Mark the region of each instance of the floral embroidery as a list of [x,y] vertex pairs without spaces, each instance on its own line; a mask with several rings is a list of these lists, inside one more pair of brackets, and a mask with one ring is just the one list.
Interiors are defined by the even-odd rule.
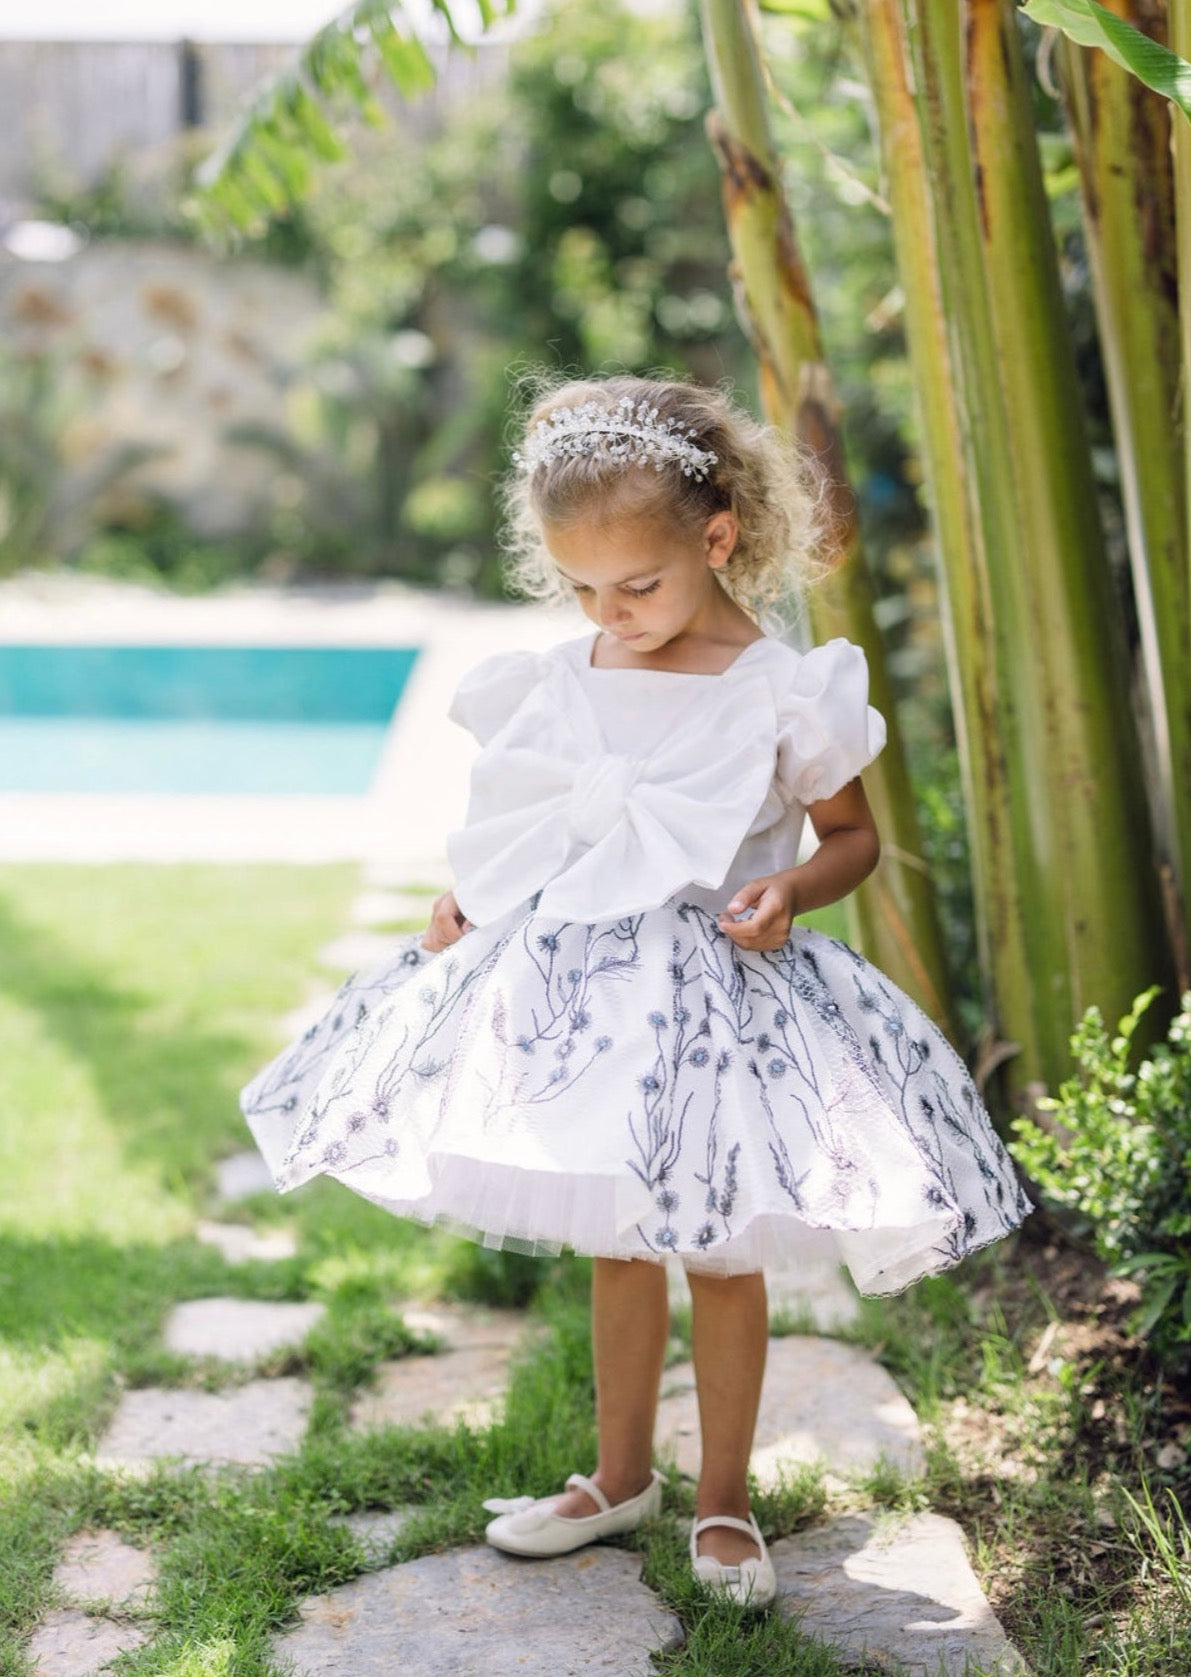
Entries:
[[[391,1177],[394,1209],[467,1221],[469,1211],[438,1202],[428,1164],[441,1114],[451,1115],[451,1144],[466,1160],[467,1134],[486,1138],[477,1157],[559,1174],[559,1207],[592,1197],[563,1187],[578,1156],[602,1160],[590,1183],[616,1182],[617,1205],[636,1206],[597,1247],[627,1256],[683,1253],[728,1263],[757,1220],[850,1232],[849,1252],[879,1238],[887,1203],[897,1194],[889,1243],[906,1239],[903,1208],[916,1195],[922,1229],[916,1254],[873,1262],[869,1284],[884,1290],[942,1268],[1015,1227],[1030,1207],[963,1065],[936,1030],[883,975],[842,943],[799,927],[777,952],[743,952],[719,931],[713,914],[685,900],[615,922],[582,923],[538,918],[531,903],[424,962],[410,939],[384,968],[350,978],[326,1016],[260,1074],[243,1097],[250,1122],[284,1126],[291,1148],[277,1179],[287,1188],[327,1171],[350,1183],[363,1170],[372,1195]],[[511,1224],[493,1235],[532,1244],[536,1231]],[[567,1224],[540,1237],[555,1247],[569,1239]],[[432,982],[404,986],[422,970]]]

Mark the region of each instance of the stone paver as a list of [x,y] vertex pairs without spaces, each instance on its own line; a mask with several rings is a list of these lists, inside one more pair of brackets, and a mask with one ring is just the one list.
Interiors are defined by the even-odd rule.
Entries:
[[[823,1333],[832,1333],[851,1325],[858,1315],[859,1305],[857,1295],[841,1270],[782,1270],[770,1268],[765,1273],[770,1315],[783,1314],[794,1318],[796,1324]],[[672,1258],[667,1263],[670,1301],[676,1305],[689,1305],[690,1297],[685,1271],[680,1261]]]
[[218,1297],[185,1302],[173,1308],[167,1320],[163,1339],[168,1349],[186,1356],[217,1358],[228,1362],[250,1362],[269,1353],[299,1344],[325,1313],[325,1306],[317,1302],[281,1303]]
[[797,1320],[804,1319],[809,1326],[822,1333],[831,1333],[850,1326],[859,1315],[859,1298],[842,1270],[802,1274],[793,1270],[766,1270],[766,1281],[770,1312],[787,1314]]
[[381,965],[392,957],[398,942],[397,937],[364,931],[356,931],[341,935],[319,950],[317,957],[320,965],[345,972],[364,971]]
[[450,881],[446,875],[436,881],[436,870],[424,868],[417,873],[400,857],[395,858],[389,853],[370,858],[362,868],[361,877],[365,886],[381,891],[402,891],[411,884],[420,884],[433,888],[433,893],[407,893],[412,897],[428,902],[448,887]]
[[152,1559],[146,1552],[124,1542],[114,1531],[77,1533],[69,1542],[54,1573],[54,1583],[74,1604],[102,1600],[117,1608],[141,1604],[151,1588],[155,1573]]
[[90,1617],[76,1609],[60,1609],[49,1613],[33,1634],[27,1651],[32,1663],[33,1677],[90,1677],[108,1667],[120,1653],[138,1648],[148,1640],[147,1632],[137,1625]]
[[305,1002],[281,1017],[279,1023],[278,1034],[282,1042],[287,1044],[297,1037],[304,1035],[309,1028],[319,1022],[335,1000],[337,992],[333,988],[316,992]]
[[904,1663],[908,1677],[963,1677],[976,1670],[989,1677],[1026,1673],[1024,1662],[1010,1644],[972,1572],[958,1525],[932,1512],[880,1519],[868,1513],[842,1516],[771,1546],[782,1613],[799,1618],[801,1630],[857,1659],[867,1655]]
[[289,1230],[279,1228],[260,1234],[249,1225],[225,1223],[201,1219],[196,1226],[195,1235],[200,1243],[216,1247],[230,1264],[252,1261],[275,1262],[295,1256],[297,1248],[296,1236]]
[[523,1312],[447,1301],[428,1303],[410,1303],[401,1307],[401,1316],[406,1325],[416,1333],[437,1335],[448,1349],[502,1348],[511,1352],[521,1341],[527,1330],[527,1318]]
[[427,1356],[408,1357],[380,1365],[374,1386],[357,1401],[350,1412],[350,1425],[361,1430],[387,1425],[415,1425],[429,1420],[448,1425],[462,1419],[475,1428],[487,1426],[494,1420],[508,1381],[508,1352],[494,1348],[475,1348]]
[[367,1576],[304,1604],[301,1627],[279,1639],[275,1653],[294,1662],[296,1677],[390,1677],[396,1666],[419,1677],[586,1677],[648,1677],[652,1650],[679,1645],[680,1626],[640,1581],[640,1557],[617,1549],[596,1546],[543,1565],[515,1560],[483,1545],[430,1556]]
[[[761,1485],[774,1485],[790,1467],[822,1459],[834,1475],[866,1473],[883,1457],[911,1475],[922,1471],[923,1457],[917,1420],[910,1405],[891,1378],[865,1350],[837,1341],[807,1335],[771,1339],[751,1466]],[[696,1478],[700,1461],[700,1443],[693,1367],[685,1363],[664,1373],[656,1439],[661,1455],[671,1448],[679,1470]]]
[[256,1381],[219,1393],[149,1388],[125,1393],[97,1453],[97,1465],[107,1468],[142,1467],[159,1458],[179,1458],[184,1464],[211,1463],[265,1464],[277,1455],[295,1450],[301,1441],[312,1397],[311,1387],[303,1380],[289,1377]]
[[413,1510],[365,1511],[349,1515],[333,1522],[350,1530],[359,1540],[370,1565],[381,1564],[387,1559],[392,1542],[411,1517]]
[[357,1428],[416,1424],[429,1419],[446,1424],[462,1419],[474,1426],[489,1425],[504,1394],[511,1355],[526,1332],[526,1318],[520,1313],[445,1304],[404,1307],[402,1318],[414,1331],[437,1334],[448,1347],[435,1356],[409,1356],[380,1364],[375,1385],[361,1396],[351,1411],[350,1424]]
[[393,891],[368,890],[356,897],[349,908],[349,918],[355,926],[368,927],[417,920],[423,924],[428,923],[433,897],[423,895],[414,895]]
[[272,1176],[263,1158],[256,1149],[247,1149],[218,1161],[216,1169],[218,1198],[225,1203],[234,1202],[266,1190],[272,1191],[274,1187]]

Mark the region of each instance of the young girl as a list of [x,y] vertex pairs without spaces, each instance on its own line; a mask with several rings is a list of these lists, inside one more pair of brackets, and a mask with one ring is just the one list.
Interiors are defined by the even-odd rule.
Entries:
[[[496,653],[463,680],[450,713],[480,741],[465,827],[447,839],[455,886],[436,901],[427,933],[406,940],[385,969],[350,979],[326,1016],[244,1091],[244,1111],[282,1191],[326,1173],[396,1213],[460,1226],[491,1244],[594,1255],[593,1325],[599,1464],[556,1497],[490,1502],[489,1542],[518,1555],[559,1555],[655,1516],[662,1490],[650,1456],[667,1327],[666,1255],[679,1255],[688,1272],[703,1454],[690,1552],[697,1577],[736,1600],[760,1607],[774,1597],[774,1573],[749,1505],[746,1478],[767,1349],[765,1263],[847,1264],[861,1291],[893,1292],[1011,1231],[1030,1208],[963,1065],[932,1024],[885,976],[842,943],[793,924],[797,916],[846,896],[877,864],[879,839],[858,775],[884,745],[883,719],[868,706],[864,654],[840,639],[801,655],[757,626],[811,550],[816,508],[778,441],[717,393],[675,383],[619,378],[560,387],[531,414],[510,496],[515,579],[538,596],[572,591],[595,629],[545,652]],[[820,842],[808,861],[795,862],[805,815]]]

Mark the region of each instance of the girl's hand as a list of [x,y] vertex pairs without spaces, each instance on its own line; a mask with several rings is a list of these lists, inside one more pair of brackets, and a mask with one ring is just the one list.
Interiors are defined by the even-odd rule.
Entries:
[[[717,921],[719,928],[735,943],[743,948],[760,951],[778,950],[787,942],[797,908],[790,873],[786,872],[750,881],[738,889]],[[754,910],[747,919],[735,921],[732,917],[750,909]]]
[[[876,826],[859,779],[854,779],[829,798],[810,804],[807,812],[819,842],[816,852],[805,862],[783,872],[748,882],[736,892],[717,922],[720,929],[742,948],[767,952],[781,948],[788,939],[795,914],[803,914],[843,898],[871,873],[879,858],[880,844]],[[753,909],[747,921],[735,921],[731,916]]]
[[433,953],[439,952],[460,939],[467,931],[474,929],[473,925],[461,912],[452,891],[447,891],[436,899],[432,908],[430,923],[421,941],[422,948]]

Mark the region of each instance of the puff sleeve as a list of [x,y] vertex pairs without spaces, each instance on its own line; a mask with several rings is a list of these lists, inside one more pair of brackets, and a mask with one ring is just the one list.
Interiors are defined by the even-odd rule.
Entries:
[[544,655],[531,651],[520,650],[493,654],[483,660],[462,678],[448,709],[448,717],[472,733],[481,746],[486,745],[512,717],[528,695],[547,673],[548,661]]
[[885,743],[886,728],[883,716],[868,703],[868,669],[863,649],[839,637],[811,650],[801,658],[778,699],[777,784],[785,800],[805,806],[834,795],[878,755]]

